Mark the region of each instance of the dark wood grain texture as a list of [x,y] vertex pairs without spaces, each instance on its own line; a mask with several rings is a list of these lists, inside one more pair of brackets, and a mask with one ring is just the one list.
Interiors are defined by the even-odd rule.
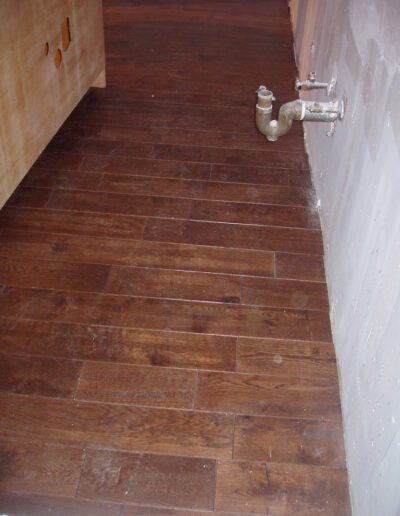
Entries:
[[277,98],[274,112],[283,103],[294,99],[293,80],[297,74],[287,0],[103,0],[107,88],[89,90],[0,212],[0,511],[10,516],[94,516],[234,514],[270,514],[276,516],[345,516],[349,510],[338,381],[323,260],[323,242],[301,124],[295,123],[288,134],[273,143],[260,136],[254,124],[255,90],[266,81]]
[[87,498],[102,499],[140,503],[146,505],[176,506],[198,509],[212,509],[214,505],[215,473],[215,461],[211,460],[195,458],[154,455],[121,453],[104,451],[89,451],[87,454],[77,495]]
[[200,372],[196,407],[205,410],[243,414],[256,414],[270,416],[284,416],[308,418],[335,419],[340,419],[340,402],[337,382],[326,379],[299,378],[250,374],[242,374],[207,372]]
[[152,365],[160,367],[175,367],[195,369],[221,370],[234,371],[236,363],[236,338],[223,336],[177,332],[105,327],[93,325],[84,325],[52,323],[45,321],[35,321],[20,319],[9,319],[0,317],[0,335],[3,351],[16,354],[116,363],[127,363],[139,365]]
[[131,366],[116,364],[86,363],[81,372],[79,386],[76,393],[76,399],[99,401],[137,405],[159,406],[170,408],[192,408],[194,397],[194,391],[196,376],[195,371],[190,371],[155,367]]
[[235,433],[234,458],[245,460],[262,460],[270,462],[295,463],[344,468],[346,467],[341,424],[331,421],[303,420],[249,416],[237,416],[235,420]]
[[[36,394],[44,396],[57,397],[72,397],[75,390],[82,365],[80,361],[72,360],[68,361],[56,358],[42,357],[35,357],[20,355],[0,353],[0,390],[5,391],[24,394]],[[15,348],[11,348],[10,351],[15,353]],[[2,352],[4,349],[3,344],[2,340]]]
[[43,443],[60,443],[66,446],[91,447],[130,451],[147,452],[216,458],[230,458],[232,454],[233,424],[233,417],[229,415],[177,410],[142,407],[131,407],[122,405],[43,398],[5,393],[0,393],[0,435],[16,438],[23,441],[28,440]]
[[[79,235],[54,234],[50,233],[4,230],[0,235],[0,252],[6,256],[14,256],[20,258],[28,258],[51,259],[56,261],[92,263],[147,267],[208,272],[217,272],[227,274],[262,276],[271,277],[275,275],[274,252],[235,249],[220,247],[213,247],[157,242],[147,242],[139,240],[126,240],[95,237],[86,237],[84,241]],[[236,257],[232,261],[232,252]],[[97,253],[92,253],[95,248]]]
[[118,327],[165,330],[237,336],[259,337],[263,336],[310,340],[322,340],[330,338],[329,318],[320,312],[300,310],[241,305],[237,303],[211,303],[125,296],[118,295],[22,288],[6,286],[0,294],[0,309],[3,316],[64,323],[89,324]]
[[337,377],[336,363],[333,345],[325,342],[296,341],[269,339],[252,339],[239,337],[238,341],[237,360],[237,370],[244,372],[254,372],[271,375],[285,375],[297,378],[315,378],[319,377],[336,381]]
[[345,516],[351,514],[347,496],[347,478],[346,471],[342,469],[334,469],[292,464],[284,464],[244,462],[219,462],[217,466],[217,484],[216,509],[227,511],[241,511],[247,514],[256,513],[264,514],[269,512],[275,515],[284,516],[291,514],[306,516],[324,515],[335,516],[339,514]]
[[78,486],[83,455],[83,449],[73,448],[57,445],[51,446],[40,443],[24,443],[12,440],[0,438],[0,501],[3,494],[24,493],[70,496],[74,495]]
[[5,514],[12,516],[41,516],[48,514],[55,516],[120,516],[121,506],[118,504],[81,500],[71,498],[55,496],[16,494],[0,494],[0,510]]

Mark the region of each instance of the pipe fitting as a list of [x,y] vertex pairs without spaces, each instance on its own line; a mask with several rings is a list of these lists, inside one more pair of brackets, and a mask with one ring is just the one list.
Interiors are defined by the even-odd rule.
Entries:
[[296,100],[287,103],[281,106],[278,116],[278,120],[271,120],[274,97],[272,92],[262,85],[257,91],[256,118],[256,125],[258,130],[270,141],[277,141],[279,137],[287,133],[290,129],[294,120],[303,121],[318,121],[334,123],[338,120],[342,120],[344,115],[344,106],[343,101],[320,102]]
[[272,104],[274,100],[276,100],[271,91],[267,89],[265,85],[260,85],[260,86],[256,92],[258,96],[257,99],[257,109],[261,110],[265,112],[272,112]]
[[297,77],[295,81],[295,85],[294,88],[297,93],[301,90],[306,91],[317,89],[325,89],[327,96],[334,97],[336,92],[336,78],[331,78],[330,82],[320,82],[316,80],[316,76],[315,72],[310,72],[306,81],[302,81]]
[[259,131],[270,141],[275,141],[281,136],[287,133],[290,129],[294,119],[301,120],[303,112],[302,105],[302,101],[296,100],[283,105],[279,112],[278,120],[271,120],[273,102],[275,99],[272,92],[262,85],[257,91],[256,120],[256,125]]

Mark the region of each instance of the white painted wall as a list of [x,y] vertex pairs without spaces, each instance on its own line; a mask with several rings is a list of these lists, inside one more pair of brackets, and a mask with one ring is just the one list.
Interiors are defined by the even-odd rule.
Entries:
[[[332,74],[338,78],[338,96],[345,99],[347,108],[345,118],[332,138],[325,136],[326,124],[306,124],[306,137],[315,188],[321,203],[321,217],[325,242],[326,269],[329,288],[334,339],[339,364],[346,445],[353,511],[356,516],[400,516],[400,0],[314,0],[314,6],[318,11],[316,26],[314,30],[315,52],[310,58],[310,69],[316,70],[318,79],[328,80]],[[312,0],[299,0],[299,24],[295,32],[296,50],[299,55],[304,30],[301,11],[310,11]],[[309,98],[325,98],[319,93],[312,92]]]

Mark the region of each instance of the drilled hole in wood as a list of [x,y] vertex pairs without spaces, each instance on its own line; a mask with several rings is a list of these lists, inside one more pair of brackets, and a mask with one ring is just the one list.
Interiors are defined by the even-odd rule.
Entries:
[[54,62],[57,69],[60,69],[62,61],[62,53],[60,49],[57,49],[54,56]]
[[67,17],[63,22],[61,25],[61,30],[62,48],[64,51],[67,50],[70,44],[71,40],[70,27],[69,18]]
[[49,44],[47,41],[44,45],[44,54],[46,57],[49,53]]

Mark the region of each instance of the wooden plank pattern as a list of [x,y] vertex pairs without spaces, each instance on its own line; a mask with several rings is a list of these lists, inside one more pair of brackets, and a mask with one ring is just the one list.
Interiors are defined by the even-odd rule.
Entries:
[[322,256],[308,255],[296,255],[285,253],[276,253],[276,275],[280,278],[319,281],[325,282],[325,276],[323,258]]
[[340,419],[340,403],[337,383],[330,380],[286,377],[210,372],[200,372],[196,405],[199,409],[242,414],[252,414],[309,418],[334,419]]
[[266,305],[279,307],[298,308],[327,311],[329,309],[327,292],[325,284],[317,283],[301,281],[294,281],[274,279],[248,278],[242,279],[242,294],[241,299],[244,304]]
[[62,324],[20,319],[9,319],[0,317],[0,333],[3,352],[40,356],[115,363],[127,363],[139,365],[151,365],[161,367],[169,367],[231,371],[235,370],[236,356],[236,338],[223,336],[165,331],[105,327],[93,325]]
[[[317,229],[319,224],[317,217],[307,208],[302,206],[293,206],[286,202],[265,204],[261,203],[252,204],[247,201],[231,201],[229,195],[227,200],[222,199],[198,200],[192,197],[182,197],[180,206],[173,203],[166,197],[151,193],[133,193],[123,189],[119,192],[109,192],[108,187],[103,186],[100,194],[99,187],[93,191],[80,188],[80,183],[87,183],[74,175],[67,177],[68,171],[51,171],[50,175],[41,181],[24,182],[21,188],[14,196],[10,205],[18,207],[43,207],[86,212],[106,212],[124,215],[132,215],[161,217],[170,216],[177,218],[204,221],[224,222]],[[48,191],[61,175],[59,190],[53,192]],[[95,174],[87,174],[90,178]]]
[[[301,310],[293,310],[264,307],[252,307],[236,304],[220,304],[110,295],[36,289],[5,287],[0,296],[0,309],[3,316],[68,323],[105,325],[109,326],[217,334],[234,336],[269,337],[281,337],[290,339],[321,340],[321,336],[328,337],[329,319],[320,316],[313,318],[313,312]],[[171,319],[171,313],[176,313],[175,317]]]
[[118,267],[112,267],[104,291],[116,294],[147,296],[161,298],[183,299],[227,303],[241,303],[241,278],[224,275],[200,273],[185,271],[164,270]]
[[143,234],[145,219],[137,217],[127,217],[109,214],[104,214],[67,212],[55,210],[45,210],[19,209],[7,206],[0,211],[0,228],[14,229],[28,231],[44,231],[54,233],[61,233],[84,236],[102,236],[106,237],[134,239],[141,238]]
[[83,450],[78,448],[71,448],[58,445],[50,446],[39,443],[23,443],[10,439],[2,439],[0,443],[0,501],[3,494],[21,493],[41,493],[49,495],[73,496],[78,486],[83,455]]
[[116,364],[86,363],[82,369],[78,388],[76,394],[76,399],[137,405],[158,406],[170,408],[192,408],[194,397],[194,390],[196,375],[194,371],[181,370],[152,367],[131,366]]
[[144,240],[193,244],[199,245],[218,246],[258,250],[281,251],[291,253],[297,253],[322,254],[322,242],[320,233],[314,230],[269,226],[262,226],[204,222],[166,219],[148,219],[144,232]]
[[0,214],[0,443],[0,513],[36,516],[51,513],[59,516],[146,515],[170,516],[271,514],[278,516],[333,516],[350,514],[338,382],[323,258],[323,242],[301,124],[295,123],[288,134],[271,144],[256,131],[254,120],[255,90],[267,78],[279,104],[295,99],[292,82],[297,73],[293,56],[291,28],[286,0],[146,0],[104,0],[107,88],[90,90],[32,168]]
[[345,468],[344,446],[340,423],[330,421],[304,420],[247,416],[237,416],[235,420],[235,431],[234,458],[244,460],[262,460],[272,462],[303,464]]
[[103,499],[141,503],[145,505],[178,506],[199,509],[212,509],[214,505],[214,495],[215,461],[205,459],[109,452],[105,451],[89,451],[86,458],[78,491],[78,495],[87,498]]
[[[22,258],[29,258],[50,259],[55,261],[92,263],[133,266],[220,273],[229,274],[273,277],[275,269],[274,253],[269,251],[243,250],[219,247],[202,246],[133,240],[114,239],[98,237],[86,237],[84,243],[78,235],[56,234],[40,232],[13,231],[6,229],[0,234],[0,254],[7,256],[14,256]],[[233,251],[235,255],[235,261],[231,260]],[[94,247],[97,253],[91,252]]]
[[[31,357],[0,353],[0,390],[17,393],[55,397],[65,397],[69,398],[73,396],[77,383],[82,364],[81,362],[75,360],[69,361],[53,358],[43,357]],[[11,353],[16,349],[10,349]]]
[[297,378],[322,378],[336,380],[337,374],[335,357],[333,345],[329,343],[267,339],[251,339],[240,337],[238,341],[237,360],[237,371],[260,373],[271,375],[291,376]]
[[304,516],[318,515],[335,516],[339,514],[345,516],[351,514],[347,498],[347,480],[345,470],[286,464],[239,462],[219,462],[217,466],[217,484],[216,509],[227,511],[242,511],[247,514],[252,513],[264,514],[270,512],[275,515],[282,516],[293,514]]
[[24,441],[28,440],[44,443],[58,443],[66,446],[91,447],[130,451],[147,452],[216,458],[230,458],[232,453],[233,417],[229,415],[177,410],[128,406],[113,404],[51,399],[5,393],[0,393],[0,436],[11,437]]
[[23,516],[42,516],[49,513],[56,516],[119,516],[121,508],[118,504],[99,502],[95,502],[57,496],[34,495],[18,494],[2,494],[0,498],[0,510],[5,514]]
[[110,268],[102,265],[84,264],[62,263],[51,261],[46,261],[32,260],[29,262],[15,258],[8,258],[2,257],[0,260],[0,283],[5,285],[26,286],[37,288],[60,289],[67,289],[83,291],[103,291],[110,272]]

